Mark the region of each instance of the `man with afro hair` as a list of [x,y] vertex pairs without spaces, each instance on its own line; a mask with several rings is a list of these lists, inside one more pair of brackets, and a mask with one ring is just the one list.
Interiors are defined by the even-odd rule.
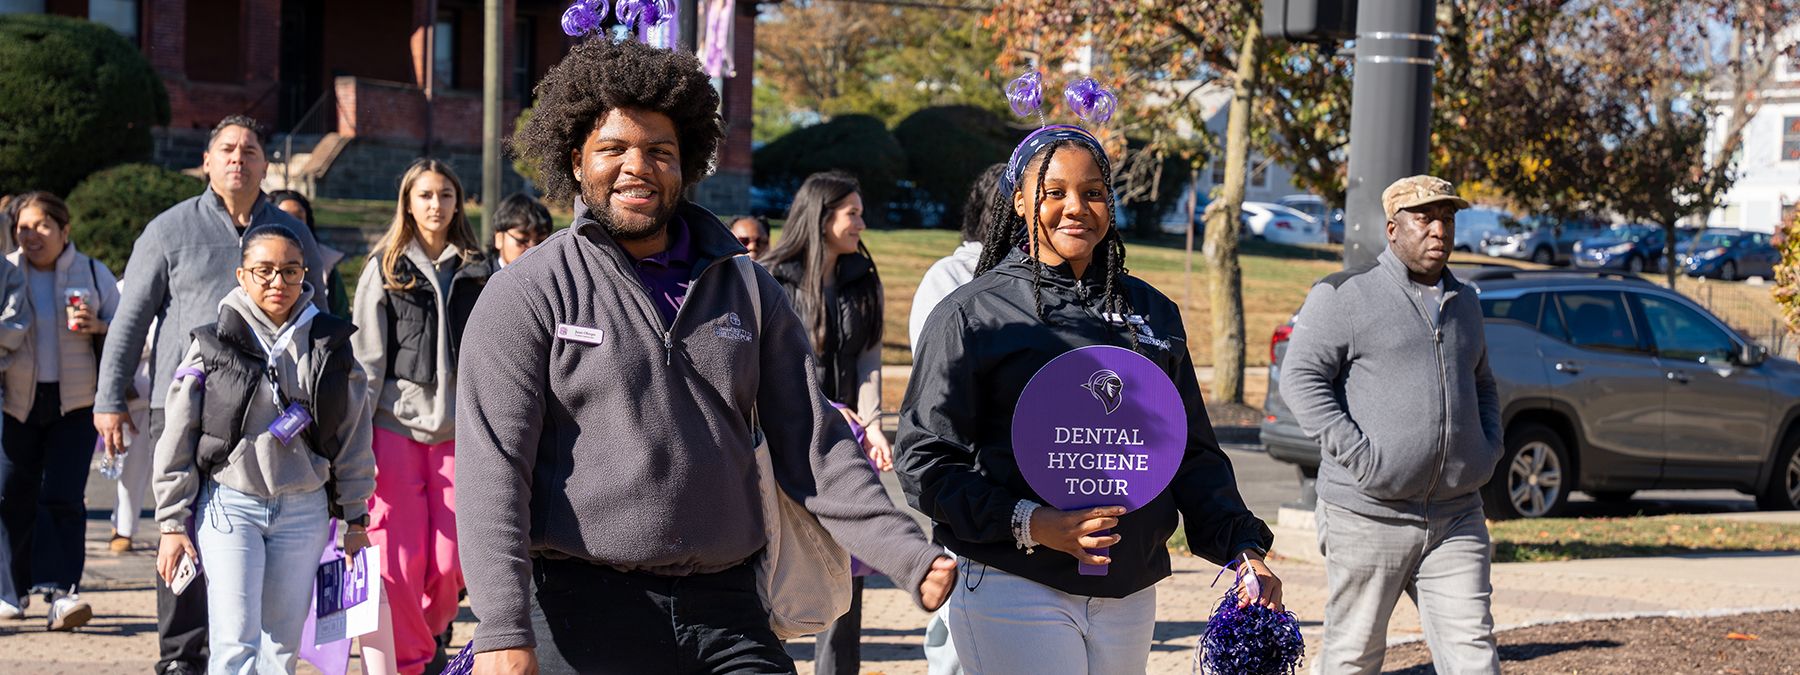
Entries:
[[491,279],[469,320],[461,352],[458,428],[458,531],[471,605],[480,622],[474,638],[476,673],[793,673],[796,667],[775,634],[756,588],[754,560],[766,543],[756,451],[759,425],[779,488],[817,517],[837,542],[886,573],[928,611],[942,604],[954,582],[955,567],[889,499],[843,419],[821,395],[806,331],[776,281],[742,255],[746,251],[717,218],[682,195],[707,175],[723,133],[718,97],[695,56],[601,36],[576,47],[537,87],[538,109],[512,150],[539,163],[542,184],[554,202],[578,199],[576,220]]

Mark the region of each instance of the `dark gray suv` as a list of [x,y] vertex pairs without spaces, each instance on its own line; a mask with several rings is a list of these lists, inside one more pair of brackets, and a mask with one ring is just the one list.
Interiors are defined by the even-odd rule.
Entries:
[[[1767,356],[1765,350],[1687,298],[1629,274],[1487,267],[1452,271],[1476,290],[1483,306],[1490,364],[1499,384],[1506,448],[1482,497],[1490,518],[1557,517],[1574,489],[1604,501],[1623,501],[1642,489],[1735,489],[1755,496],[1760,509],[1789,510],[1800,507],[1800,364]],[[1305,476],[1316,476],[1320,449],[1300,428],[1279,394],[1279,370],[1289,328],[1277,329],[1261,438],[1273,458],[1298,465]]]

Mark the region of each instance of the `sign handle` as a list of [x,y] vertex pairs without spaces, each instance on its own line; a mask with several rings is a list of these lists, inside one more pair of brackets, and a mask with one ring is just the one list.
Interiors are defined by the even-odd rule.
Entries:
[[[1096,565],[1083,562],[1078,564],[1078,571],[1081,576],[1107,576],[1109,565]],[[1110,547],[1084,549],[1088,554],[1097,556],[1110,557]],[[1099,537],[1105,537],[1111,534],[1110,528],[1092,532],[1090,536]]]

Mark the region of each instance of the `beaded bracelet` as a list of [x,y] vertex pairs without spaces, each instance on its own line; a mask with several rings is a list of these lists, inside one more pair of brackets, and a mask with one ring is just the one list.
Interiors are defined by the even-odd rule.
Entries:
[[1031,514],[1042,505],[1028,500],[1021,499],[1015,505],[1012,521],[1012,531],[1015,538],[1015,544],[1016,548],[1024,549],[1027,555],[1034,553],[1034,547],[1040,544],[1031,538]]

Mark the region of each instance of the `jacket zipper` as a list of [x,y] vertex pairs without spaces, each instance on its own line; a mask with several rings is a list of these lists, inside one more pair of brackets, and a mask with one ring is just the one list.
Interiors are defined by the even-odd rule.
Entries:
[[[1421,317],[1433,331],[1434,339],[1434,352],[1440,377],[1440,401],[1443,418],[1440,427],[1440,442],[1433,477],[1422,504],[1428,510],[1429,501],[1440,478],[1447,450],[1447,439],[1450,413],[1448,404],[1447,385],[1447,376],[1445,372],[1443,349],[1443,335],[1441,325],[1444,307],[1451,298],[1455,297],[1455,291],[1447,290],[1447,294],[1440,303],[1438,321],[1434,324],[1422,304],[1422,299],[1414,305],[1419,311]],[[1409,303],[1413,298],[1408,287]]]
[[[636,274],[634,270],[628,275],[619,269],[619,262],[615,252],[607,252],[608,257],[612,258],[614,263],[613,270],[616,274],[627,277],[629,282],[641,290],[640,299],[649,304],[649,318],[655,326],[661,324],[660,312],[656,307],[651,291]],[[672,366],[673,340],[673,329],[678,323],[686,304],[685,297],[682,305],[678,307],[674,318],[662,332],[665,355],[665,366]],[[699,285],[701,280],[717,266],[719,262],[729,260],[729,258],[722,258],[711,261],[689,285],[690,296]],[[641,303],[639,309],[646,309]]]

